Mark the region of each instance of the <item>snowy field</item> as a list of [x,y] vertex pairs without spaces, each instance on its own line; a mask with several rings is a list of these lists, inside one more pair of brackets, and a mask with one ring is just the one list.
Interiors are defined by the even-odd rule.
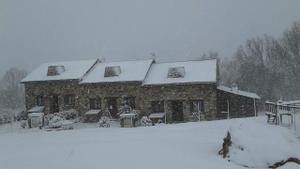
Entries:
[[[196,122],[149,127],[129,128],[96,128],[96,124],[88,124],[78,127],[74,130],[62,131],[52,131],[48,132],[44,130],[34,129],[20,129],[17,124],[8,124],[0,126],[0,169],[122,169],[197,169],[201,168],[206,169],[223,169],[227,168],[238,169],[246,169],[245,165],[252,168],[266,168],[271,164],[285,159],[289,157],[295,157],[300,158],[300,140],[296,138],[292,130],[283,127],[268,125],[264,117],[254,118],[225,120],[206,122]],[[230,150],[230,159],[223,159],[218,153],[222,144],[222,140],[227,130],[231,131],[233,144]],[[287,164],[283,169],[295,169],[300,167],[295,164]]]

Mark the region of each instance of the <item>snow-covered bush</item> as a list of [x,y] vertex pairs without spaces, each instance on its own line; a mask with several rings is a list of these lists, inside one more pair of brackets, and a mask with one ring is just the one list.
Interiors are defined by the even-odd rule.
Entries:
[[146,116],[143,116],[140,121],[141,122],[141,126],[152,126],[152,122],[151,119]]
[[47,122],[46,128],[52,128],[56,129],[59,128],[65,130],[69,130],[74,128],[73,123],[72,121],[68,120],[66,120],[60,116],[59,115],[61,114],[57,113],[55,114],[47,115],[45,119],[48,119],[44,121],[48,121]]
[[56,113],[54,114],[48,114],[44,116],[44,125],[47,126],[49,125],[49,121],[54,117]]
[[61,117],[67,120],[70,120],[78,118],[78,113],[75,109],[71,109],[66,111],[60,112],[59,113],[60,117]]
[[48,123],[48,127],[51,128],[58,128],[62,127],[63,123],[63,119],[64,120],[62,117],[54,115],[49,121]]
[[0,124],[3,124],[12,122],[12,117],[10,115],[3,113],[5,114],[0,114]]
[[110,119],[106,116],[102,116],[99,121],[98,124],[99,122],[99,127],[103,127],[107,128],[110,127],[110,122],[109,124]]
[[26,128],[28,123],[28,121],[26,120],[22,120],[20,124],[20,125],[22,128]]

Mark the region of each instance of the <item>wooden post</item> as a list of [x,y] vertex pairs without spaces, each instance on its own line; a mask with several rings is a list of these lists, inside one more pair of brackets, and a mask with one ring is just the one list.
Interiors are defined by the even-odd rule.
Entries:
[[164,100],[163,99],[164,104],[164,108],[165,118],[165,124],[167,124],[167,103],[166,102],[168,101]]
[[255,118],[257,116],[256,103],[255,97],[254,99],[254,112]]
[[230,119],[230,113],[229,100],[227,98],[227,118]]

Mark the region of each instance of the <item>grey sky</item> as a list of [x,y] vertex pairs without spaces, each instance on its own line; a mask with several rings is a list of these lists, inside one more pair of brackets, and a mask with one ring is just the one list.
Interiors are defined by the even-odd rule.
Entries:
[[30,71],[41,63],[51,61],[97,58],[103,55],[107,60],[140,59],[149,57],[151,52],[155,52],[159,61],[192,59],[210,50],[217,51],[222,56],[231,56],[239,45],[244,43],[246,39],[262,35],[266,33],[278,37],[292,22],[300,19],[300,0],[170,0],[61,0],[0,0],[0,75],[9,68],[15,66]]

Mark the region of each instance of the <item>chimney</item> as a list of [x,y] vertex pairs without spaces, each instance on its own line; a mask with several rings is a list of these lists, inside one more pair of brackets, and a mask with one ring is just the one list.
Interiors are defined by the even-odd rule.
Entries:
[[231,86],[231,91],[238,91],[238,87],[236,83],[233,83]]

